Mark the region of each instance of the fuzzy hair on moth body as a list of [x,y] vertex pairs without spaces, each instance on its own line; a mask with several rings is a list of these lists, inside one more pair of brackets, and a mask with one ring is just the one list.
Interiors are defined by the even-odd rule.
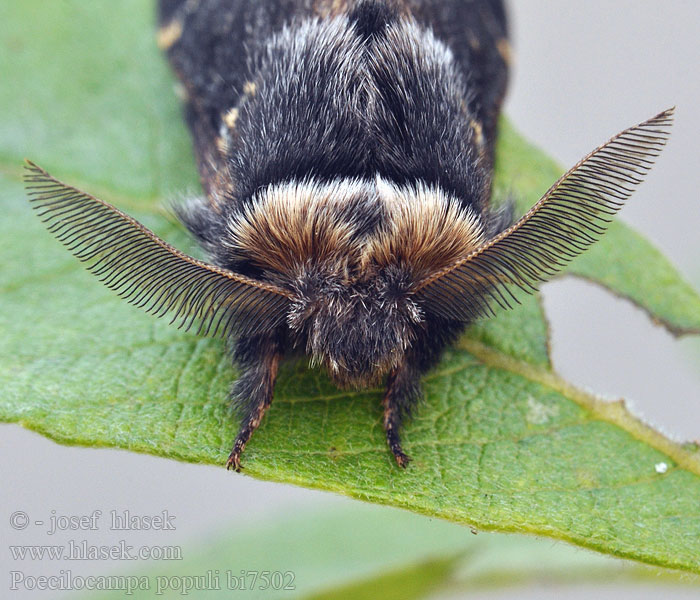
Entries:
[[349,0],[341,2],[276,0],[254,4],[243,0],[160,0],[160,40],[185,90],[185,111],[206,196],[177,207],[178,216],[209,256],[207,263],[185,255],[122,211],[57,179],[30,161],[25,178],[30,201],[47,228],[106,285],[132,304],[201,334],[229,339],[241,374],[230,395],[242,421],[226,465],[239,471],[242,452],[272,402],[279,363],[290,351],[303,351],[341,387],[363,388],[384,382],[383,422],[389,447],[399,467],[409,465],[400,437],[402,423],[420,398],[420,378],[468,324],[516,303],[515,289],[532,292],[603,235],[607,224],[642,180],[668,139],[673,108],[618,134],[569,169],[525,215],[513,224],[510,208],[490,206],[494,140],[507,76],[507,31],[504,8],[499,0]]

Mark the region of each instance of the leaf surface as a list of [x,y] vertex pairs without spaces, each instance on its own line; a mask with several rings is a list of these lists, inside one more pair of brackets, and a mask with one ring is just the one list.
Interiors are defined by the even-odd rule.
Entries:
[[[238,427],[228,413],[225,398],[235,376],[221,343],[185,334],[136,310],[99,285],[43,228],[31,212],[19,182],[21,159],[28,155],[60,177],[126,210],[176,246],[191,252],[191,244],[160,208],[174,195],[197,189],[192,157],[169,72],[154,43],[151,7],[136,0],[113,3],[45,3],[34,0],[0,5],[0,70],[14,85],[0,86],[0,194],[3,218],[0,227],[0,420],[20,423],[64,443],[119,447],[195,462],[222,464]],[[381,391],[347,392],[336,390],[321,371],[309,370],[304,360],[283,364],[273,406],[243,457],[247,475],[328,490],[486,529],[536,533],[659,565],[700,572],[700,455],[694,446],[681,447],[636,421],[620,404],[606,404],[571,387],[552,373],[548,357],[547,326],[537,298],[525,296],[521,307],[474,326],[425,381],[426,400],[405,431],[405,447],[415,460],[406,472],[397,469],[385,445],[381,422]],[[571,269],[633,300],[676,333],[700,331],[700,297],[649,243],[620,223]],[[564,171],[521,139],[505,121],[498,149],[496,196],[513,193],[524,210]]]

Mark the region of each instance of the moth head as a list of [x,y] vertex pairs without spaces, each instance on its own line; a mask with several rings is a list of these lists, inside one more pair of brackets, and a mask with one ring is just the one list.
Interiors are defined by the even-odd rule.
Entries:
[[436,187],[420,183],[401,186],[377,178],[370,180],[339,180],[329,183],[295,182],[272,186],[259,193],[252,203],[230,223],[230,250],[251,261],[271,278],[293,292],[287,322],[295,339],[305,346],[313,362],[325,365],[338,383],[349,385],[366,385],[399,364],[423,323],[423,314],[413,295],[416,282],[453,262],[483,240],[483,229],[477,216]]
[[296,297],[291,306],[288,318],[289,327],[306,342],[306,350],[314,363],[323,364],[337,383],[347,386],[358,386],[376,382],[385,373],[399,364],[414,339],[415,328],[423,322],[422,312],[410,296],[411,281],[402,270],[392,267],[349,285],[310,265],[308,269],[299,276]]

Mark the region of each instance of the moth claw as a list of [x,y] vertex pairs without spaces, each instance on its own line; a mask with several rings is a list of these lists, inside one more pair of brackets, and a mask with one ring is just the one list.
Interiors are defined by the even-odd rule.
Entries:
[[240,463],[240,452],[233,451],[229,456],[226,463],[226,470],[233,470],[238,473],[240,473],[242,468],[243,468]]
[[394,450],[394,456],[399,467],[405,469],[411,461],[412,459],[407,455],[400,450]]

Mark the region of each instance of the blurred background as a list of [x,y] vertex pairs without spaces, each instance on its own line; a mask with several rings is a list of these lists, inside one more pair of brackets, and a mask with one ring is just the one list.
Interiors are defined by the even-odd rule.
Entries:
[[[223,553],[236,549],[237,557],[277,552],[276,565],[285,571],[285,551],[290,569],[312,544],[324,561],[325,573],[373,573],[357,556],[396,556],[396,569],[430,557],[430,538],[453,539],[454,556],[471,564],[464,552],[490,557],[490,563],[429,597],[552,598],[565,594],[572,598],[698,598],[699,588],[667,582],[662,576],[645,582],[632,576],[635,569],[622,561],[604,558],[555,542],[481,533],[474,539],[467,529],[323,493],[231,475],[219,467],[197,466],[117,450],[64,447],[12,424],[0,428],[2,491],[0,515],[3,541],[12,538],[5,516],[20,508],[28,513],[89,514],[94,510],[128,509],[134,514],[157,514],[164,510],[177,517],[175,532],[129,532],[129,544],[180,544],[188,558],[218,548]],[[648,179],[623,212],[622,218],[654,242],[696,286],[700,285],[700,146],[699,5],[695,0],[659,2],[652,0],[590,0],[575,3],[530,0],[509,3],[515,62],[505,112],[521,132],[566,167],[613,134],[674,104],[679,108],[671,142]],[[700,437],[700,342],[690,339],[676,340],[631,305],[588,283],[566,278],[544,286],[545,304],[552,327],[554,362],[558,371],[573,383],[611,398],[625,397],[634,412],[675,440],[691,440]],[[128,572],[125,565],[100,561],[79,564],[80,575]],[[74,563],[31,564],[32,573],[55,573],[61,569],[78,570]],[[413,548],[396,548],[391,531],[413,529]],[[0,556],[3,578],[19,564],[3,550]],[[109,531],[91,532],[90,543],[115,544]],[[355,530],[354,518],[374,523],[373,531]],[[508,565],[515,565],[510,582],[497,574]],[[17,597],[46,597],[47,592],[17,592]],[[128,571],[150,568],[146,565],[129,564]],[[429,563],[426,572],[435,573],[441,565]],[[59,544],[72,537],[68,534],[51,542]]]

